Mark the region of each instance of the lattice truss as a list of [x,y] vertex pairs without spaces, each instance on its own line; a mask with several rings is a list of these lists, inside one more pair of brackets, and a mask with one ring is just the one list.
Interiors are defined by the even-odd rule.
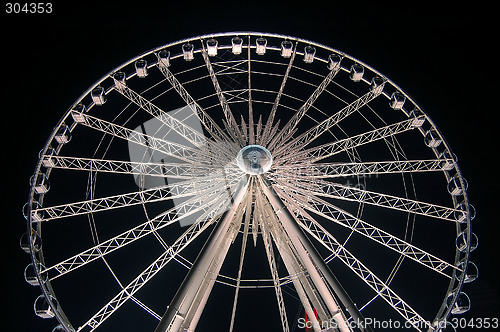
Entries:
[[[334,286],[321,284],[327,273],[322,264],[329,268],[357,304],[357,310],[369,317],[383,311],[420,331],[437,329],[436,324],[450,313],[459,295],[472,240],[469,226],[472,213],[456,160],[433,123],[411,99],[380,73],[344,54],[309,41],[273,35],[243,34],[239,36],[221,34],[182,41],[143,54],[106,75],[70,109],[54,131],[42,153],[34,178],[27,215],[30,229],[28,250],[33,254],[33,284],[41,285],[46,306],[39,307],[37,314],[58,317],[61,330],[84,331],[116,326],[110,322],[128,302],[147,313],[148,324],[155,326],[173,310],[184,319],[179,328],[174,317],[166,330],[179,331],[196,326],[204,306],[192,304],[184,313],[181,306],[166,310],[174,297],[157,293],[153,301],[144,289],[154,289],[156,283],[169,283],[166,268],[194,274],[198,252],[213,250],[202,243],[219,229],[225,227],[219,247],[224,249],[206,264],[210,277],[185,296],[208,299],[214,283],[234,290],[225,328],[238,331],[239,316],[253,313],[237,305],[247,289],[272,291],[275,303],[262,303],[278,313],[278,328],[288,332],[297,324],[296,311],[316,324],[332,320],[348,322],[356,318]],[[75,280],[98,266],[102,268],[113,286],[97,297],[73,322],[74,303],[58,291],[64,292],[64,280]],[[236,154],[247,145],[265,146],[273,157],[272,169],[262,175],[248,175],[236,164]],[[136,265],[129,263],[126,277],[121,274],[116,261],[127,262],[131,247],[139,256],[146,250],[139,246],[149,241],[159,248]],[[431,281],[437,286],[422,294],[414,284],[403,283],[409,273],[419,275],[410,282],[425,283]],[[263,266],[244,265],[253,248],[262,248]],[[236,270],[229,273],[222,257],[235,250]],[[66,227],[71,230],[74,241],[58,241]],[[246,268],[264,271],[259,278],[247,277]],[[310,242],[321,262],[305,252]],[[465,247],[459,245],[461,233],[465,243]]]

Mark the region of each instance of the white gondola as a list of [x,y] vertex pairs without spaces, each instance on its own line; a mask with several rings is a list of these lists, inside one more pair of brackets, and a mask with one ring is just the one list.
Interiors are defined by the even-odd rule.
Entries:
[[376,76],[372,78],[371,83],[371,90],[375,92],[376,93],[381,93],[385,85],[385,81],[382,77],[378,76]]
[[168,68],[170,65],[170,52],[167,50],[161,50],[156,54],[158,61],[158,65],[164,68]]
[[257,38],[256,43],[256,53],[259,55],[263,55],[266,53],[267,41],[265,38],[259,37],[261,38]]
[[316,52],[316,49],[312,46],[309,45],[304,48],[304,62],[307,63],[311,63],[314,61],[314,57]]
[[460,176],[456,175],[450,179],[447,186],[447,189],[450,194],[454,196],[458,196],[462,194],[463,190],[467,190],[467,181],[463,178],[462,178],[465,188],[462,188],[461,182],[459,177]]
[[392,93],[390,101],[390,107],[394,109],[395,110],[401,110],[405,102],[406,98],[401,92],[397,91]]
[[57,300],[53,297],[49,295],[49,299],[46,298],[45,295],[40,295],[35,301],[34,306],[34,310],[36,315],[40,317],[45,319],[49,318],[53,318],[55,315],[55,313],[51,306],[50,307],[49,300],[56,308],[58,305]]
[[426,132],[424,140],[426,145],[429,147],[438,147],[442,142],[442,140],[439,135],[434,129],[431,129]]
[[212,38],[207,41],[207,52],[209,56],[215,56],[217,55],[218,47],[218,42],[217,40]]
[[116,72],[112,75],[115,87],[118,89],[121,89],[125,87],[126,85],[126,75],[124,72],[120,71],[119,71],[117,72]]
[[47,176],[43,173],[38,173],[38,174],[34,180],[35,182],[33,185],[35,193],[40,194],[44,194],[50,190],[50,184]]
[[467,222],[467,211],[466,209],[467,207],[464,201],[457,206],[457,207],[454,213],[454,219],[461,223],[466,222]]
[[472,221],[475,217],[476,211],[475,213],[475,208],[470,203],[468,206],[469,211],[467,215],[467,205],[465,201],[463,201],[457,205],[456,210],[454,214],[455,219],[459,222],[467,222],[467,216],[469,216],[469,220]]
[[183,56],[185,61],[190,61],[194,59],[194,45],[190,43],[187,43],[182,45]]
[[242,49],[243,39],[237,36],[231,39],[232,49],[232,53],[236,55],[238,55],[242,53]]
[[74,121],[78,123],[84,123],[85,121],[85,116],[84,118],[83,113],[85,110],[85,106],[82,104],[78,104],[72,109],[76,112],[71,112],[71,115]]
[[416,127],[421,127],[425,121],[426,118],[424,113],[419,109],[418,108],[414,108],[410,113],[409,116],[410,118],[414,118],[413,122],[413,126]]
[[143,78],[147,77],[148,73],[147,61],[143,59],[142,59],[135,61],[135,67],[136,73],[139,78]]
[[364,72],[364,67],[361,65],[357,63],[356,63],[352,65],[350,69],[350,77],[354,82],[358,82],[362,79]]
[[71,133],[70,128],[66,125],[62,125],[58,130],[55,135],[54,137],[57,142],[61,144],[65,144],[69,142],[71,139]]
[[281,56],[285,58],[290,58],[292,54],[293,43],[291,41],[287,40],[281,42]]
[[98,106],[99,106],[103,105],[106,101],[105,91],[103,87],[97,86],[99,87],[97,87],[91,91],[91,96],[94,103]]
[[334,53],[335,54],[330,54],[328,57],[328,69],[331,70],[335,69],[339,67],[342,59],[342,56]]

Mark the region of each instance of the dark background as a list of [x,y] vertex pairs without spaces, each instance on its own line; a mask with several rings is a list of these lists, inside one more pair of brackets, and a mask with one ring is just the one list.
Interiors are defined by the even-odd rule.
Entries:
[[[479,239],[479,246],[471,258],[479,267],[480,278],[465,288],[472,300],[472,310],[463,317],[499,317],[499,253],[498,180],[498,90],[498,18],[493,15],[497,8],[476,2],[451,6],[417,3],[381,6],[378,2],[331,3],[315,1],[291,2],[264,2],[178,1],[157,1],[135,3],[95,1],[54,3],[52,14],[6,14],[3,2],[1,12],[1,116],[4,135],[2,147],[2,163],[4,174],[2,190],[1,273],[3,307],[1,317],[1,329],[15,331],[50,331],[56,321],[42,321],[34,315],[32,305],[40,290],[26,284],[23,278],[24,267],[29,263],[29,257],[19,249],[18,241],[26,226],[20,210],[28,197],[28,181],[34,169],[38,153],[57,121],[74,101],[101,76],[130,58],[157,46],[188,37],[212,32],[246,30],[280,33],[317,41],[345,52],[372,66],[391,79],[414,98],[436,123],[458,157],[463,174],[469,182],[469,197],[478,212],[473,228]],[[415,275],[415,287],[425,287]]]

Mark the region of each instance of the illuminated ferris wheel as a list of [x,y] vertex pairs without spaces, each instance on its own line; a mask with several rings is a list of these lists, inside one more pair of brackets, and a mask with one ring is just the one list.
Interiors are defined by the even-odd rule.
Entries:
[[33,260],[25,270],[26,281],[42,290],[34,305],[35,315],[59,321],[53,331],[195,331],[295,330],[334,331],[372,330],[372,324],[389,322],[423,331],[445,331],[447,317],[468,311],[471,303],[461,287],[477,278],[477,268],[468,258],[477,245],[477,237],[470,231],[474,210],[467,198],[467,183],[461,174],[454,154],[433,122],[405,92],[375,69],[338,50],[304,39],[268,33],[240,32],[199,36],[168,44],[140,55],[104,75],[74,103],[57,124],[41,152],[31,182],[29,200],[23,211],[28,225],[20,244]]

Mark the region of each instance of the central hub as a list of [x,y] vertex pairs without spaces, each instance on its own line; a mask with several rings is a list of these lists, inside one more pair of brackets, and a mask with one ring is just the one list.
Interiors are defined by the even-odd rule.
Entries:
[[262,174],[266,172],[271,168],[272,162],[272,157],[270,152],[265,148],[259,145],[248,145],[240,150],[236,158],[237,164],[242,171],[248,174],[253,175],[257,175]]

